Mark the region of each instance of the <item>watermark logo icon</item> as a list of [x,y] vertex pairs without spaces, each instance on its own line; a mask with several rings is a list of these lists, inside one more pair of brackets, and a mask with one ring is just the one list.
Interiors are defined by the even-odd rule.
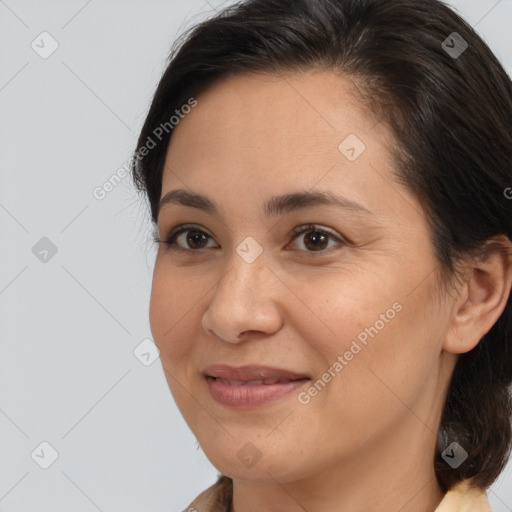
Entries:
[[454,469],[458,468],[468,457],[468,454],[461,445],[456,442],[452,442],[441,454],[442,458]]
[[52,445],[46,441],[43,441],[32,451],[31,456],[34,461],[43,469],[48,469],[57,459],[59,455]]
[[366,146],[358,136],[354,134],[350,134],[342,141],[338,147],[339,151],[351,162],[355,161],[366,150]]
[[248,441],[237,453],[237,457],[247,468],[251,468],[261,459],[262,455],[261,451],[252,443]]
[[48,237],[42,237],[32,248],[32,253],[43,263],[48,263],[55,255],[58,251],[57,247]]
[[43,31],[33,40],[31,44],[31,48],[43,59],[47,59],[59,48],[59,44],[52,35],[45,31]]
[[134,349],[133,353],[136,358],[146,367],[151,365],[155,360],[159,358],[160,352],[158,348],[150,338],[146,338]]
[[454,59],[458,58],[465,52],[469,45],[465,39],[456,32],[452,32],[442,43],[442,48]]
[[260,255],[263,251],[263,249],[257,241],[252,237],[247,237],[238,246],[236,250],[240,257],[249,264],[254,262]]

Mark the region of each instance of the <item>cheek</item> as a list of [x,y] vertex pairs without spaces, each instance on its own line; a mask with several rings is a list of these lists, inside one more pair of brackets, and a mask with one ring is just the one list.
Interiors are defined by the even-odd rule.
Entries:
[[[342,410],[352,412],[347,416],[358,419],[348,430],[356,432],[358,423],[375,422],[375,428],[379,429],[411,415],[411,411],[423,407],[422,402],[435,386],[442,334],[438,328],[432,325],[432,319],[425,316],[425,305],[428,298],[423,296],[424,302],[405,298],[395,302],[396,310],[390,309],[376,312],[385,314],[382,321],[380,314],[367,317],[365,321],[366,325],[359,324],[353,332],[351,347],[344,353],[345,365],[332,391],[343,397]],[[354,350],[354,344],[362,348]],[[344,350],[348,341],[344,341]]]
[[161,353],[161,358],[165,368],[169,367],[184,356],[192,344],[190,339],[191,333],[186,331],[191,322],[200,299],[204,293],[190,286],[185,277],[180,277],[179,271],[172,272],[165,268],[161,261],[157,259],[154,272],[149,308],[149,320],[153,339]]
[[[194,369],[188,363],[193,361],[192,349],[194,345],[193,340],[197,332],[198,319],[194,308],[202,294],[187,285],[187,280],[179,275],[179,271],[170,272],[157,258],[153,279],[149,308],[149,316],[150,326],[154,342],[160,351],[160,359],[167,383],[176,405],[187,422],[195,417],[197,404],[190,400],[190,393],[186,391],[186,386],[190,381]],[[194,424],[188,424],[191,429]]]
[[[375,410],[381,410],[384,416],[390,412],[385,410],[392,401],[399,408],[404,407],[395,395],[399,395],[407,404],[413,402],[424,384],[434,372],[439,355],[442,338],[442,319],[437,316],[438,322],[433,322],[430,304],[432,300],[430,291],[426,286],[410,294],[403,291],[409,289],[403,280],[382,277],[378,280],[373,273],[372,288],[364,287],[365,280],[352,278],[323,280],[324,296],[306,295],[308,307],[316,314],[305,317],[304,312],[296,311],[297,327],[311,348],[320,358],[315,366],[316,378],[326,383],[315,399],[318,406],[326,406],[327,402],[343,408],[354,407],[352,418],[363,417]],[[319,289],[311,286],[309,281],[307,289]]]
[[[338,355],[342,355],[352,347],[355,340],[363,349],[370,341],[388,329],[390,325],[399,321],[403,307],[397,298],[399,294],[390,282],[385,278],[364,271],[355,273],[341,272],[335,275],[331,273],[314,280],[310,279],[303,283],[302,290],[296,293],[307,307],[309,314],[298,306],[295,312],[290,313],[301,332],[304,333],[303,339],[312,343],[315,350],[326,358],[326,363],[333,363]],[[312,293],[313,290],[321,290],[320,293]],[[353,353],[359,351],[355,346]]]

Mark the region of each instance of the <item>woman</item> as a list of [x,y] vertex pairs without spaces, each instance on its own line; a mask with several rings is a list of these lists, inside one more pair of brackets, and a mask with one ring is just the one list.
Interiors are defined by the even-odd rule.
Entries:
[[216,483],[194,500],[187,510],[243,512],[254,511],[371,511],[431,512],[490,510],[486,491],[506,465],[511,443],[511,403],[507,386],[511,383],[512,191],[512,84],[503,67],[470,26],[444,4],[435,0],[249,0],[226,9],[193,29],[176,47],[157,90],[138,142],[133,168],[135,183],[148,199],[159,242],[150,305],[150,325],[171,392],[183,416],[210,461],[222,473]]

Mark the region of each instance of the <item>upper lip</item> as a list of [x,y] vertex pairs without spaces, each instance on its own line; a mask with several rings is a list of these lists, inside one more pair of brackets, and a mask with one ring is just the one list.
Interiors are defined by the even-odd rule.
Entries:
[[254,380],[272,379],[293,380],[308,379],[307,375],[287,370],[278,368],[256,365],[248,365],[237,367],[221,364],[207,366],[202,372],[207,376],[216,377],[228,380],[248,382]]

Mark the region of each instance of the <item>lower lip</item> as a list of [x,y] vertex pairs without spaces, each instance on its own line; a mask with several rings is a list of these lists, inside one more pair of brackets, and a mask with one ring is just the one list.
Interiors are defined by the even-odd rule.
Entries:
[[280,383],[265,385],[245,385],[237,386],[228,384],[209,376],[206,378],[210,392],[214,400],[223,405],[241,408],[259,406],[286,396],[304,385],[310,379],[304,379],[293,381],[286,383]]

